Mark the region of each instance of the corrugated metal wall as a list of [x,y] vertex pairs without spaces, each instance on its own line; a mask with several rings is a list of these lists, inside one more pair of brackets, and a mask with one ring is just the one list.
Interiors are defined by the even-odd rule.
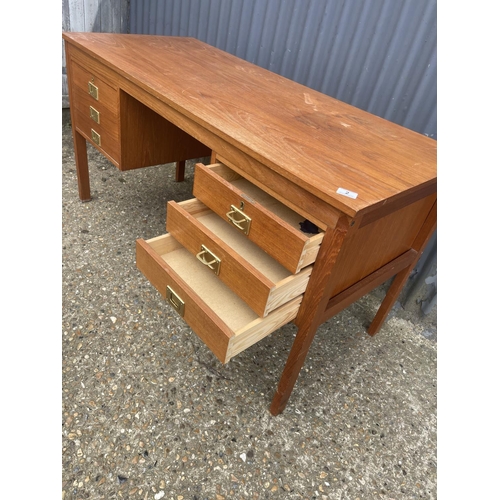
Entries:
[[[125,33],[129,31],[129,15],[130,9],[129,0],[62,0],[62,31],[85,32],[106,32]],[[66,70],[64,44],[62,41],[62,107],[65,108],[69,107],[69,103]]]
[[208,0],[130,0],[130,33],[155,34],[194,37],[251,62],[324,93],[431,137],[436,137],[436,37],[437,25],[436,0]]

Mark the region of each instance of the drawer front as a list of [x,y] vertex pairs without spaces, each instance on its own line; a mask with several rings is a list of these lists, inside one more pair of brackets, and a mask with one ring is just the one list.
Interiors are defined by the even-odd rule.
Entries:
[[226,363],[234,356],[295,318],[300,304],[300,296],[274,311],[265,318],[260,318],[238,297],[230,290],[208,269],[177,242],[171,235],[167,234],[147,241],[140,239],[136,241],[136,266],[186,322],[221,362]]
[[262,317],[266,316],[272,311],[290,300],[304,294],[313,266],[309,266],[296,274],[292,274],[255,244],[250,241],[237,230],[229,226],[216,214],[196,199],[179,203],[169,202],[167,208],[167,231],[193,255],[197,257],[208,269],[249,305],[252,310]]
[[78,95],[88,98],[88,102],[98,108],[103,112],[109,113],[117,116],[119,102],[118,93],[118,89],[109,84],[96,70],[87,69],[76,61],[72,60],[71,74],[73,89],[79,91]]
[[95,73],[89,71],[73,60],[71,68],[72,99],[73,115],[76,127],[90,142],[115,161],[119,161],[119,126],[118,113],[119,97],[118,90],[111,86]]
[[193,191],[194,196],[200,200],[229,224],[246,236],[249,240],[255,243],[287,269],[294,274],[315,261],[324,232],[315,235],[304,233],[287,221],[284,217],[292,221],[304,219],[259,189],[247,182],[224,165],[220,164],[208,165],[196,164]]

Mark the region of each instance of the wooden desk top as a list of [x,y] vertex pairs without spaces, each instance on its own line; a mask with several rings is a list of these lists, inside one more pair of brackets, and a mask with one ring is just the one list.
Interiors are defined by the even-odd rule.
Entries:
[[[434,140],[320,93],[192,38],[140,35],[66,32],[63,38],[107,65],[122,76],[262,163],[321,199],[350,215],[355,215],[420,190],[435,188],[437,173],[437,144]],[[355,199],[336,193],[339,187],[359,194]]]

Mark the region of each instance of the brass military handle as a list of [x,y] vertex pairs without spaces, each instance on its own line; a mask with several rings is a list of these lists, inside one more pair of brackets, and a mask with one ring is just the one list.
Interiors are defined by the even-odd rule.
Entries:
[[184,309],[185,305],[183,300],[176,294],[170,286],[167,286],[167,299],[170,304],[178,313],[182,318],[184,315]]
[[99,146],[101,145],[101,138],[100,134],[98,134],[95,130],[91,129],[91,137],[94,142]]
[[252,219],[242,211],[231,204],[230,210],[226,215],[229,221],[237,228],[242,231],[245,235],[249,234],[251,222]]
[[100,124],[100,113],[92,106],[90,106],[90,118],[96,122],[98,124]]
[[88,91],[91,96],[95,99],[98,100],[98,87],[91,81],[89,81],[88,84]]
[[221,259],[219,258],[204,245],[202,245],[201,250],[196,256],[199,261],[210,269],[215,273],[213,274],[219,275],[220,271]]

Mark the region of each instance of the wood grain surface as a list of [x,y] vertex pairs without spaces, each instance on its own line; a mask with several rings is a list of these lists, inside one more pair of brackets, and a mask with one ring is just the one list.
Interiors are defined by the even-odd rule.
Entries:
[[[64,37],[132,82],[208,131],[337,208],[352,216],[385,204],[387,200],[396,199],[436,184],[436,141],[301,85],[192,38],[102,33],[62,33]],[[339,187],[358,194],[355,199],[337,193]]]
[[193,195],[217,214],[232,227],[234,227],[226,215],[232,206],[239,207],[242,201],[245,205],[244,212],[251,220],[250,229],[247,236],[249,240],[255,243],[287,269],[294,274],[300,271],[304,260],[303,256],[308,242],[313,239],[313,235],[303,233],[296,229],[276,215],[272,210],[254,200],[245,193],[219,175],[212,169],[198,162],[195,167],[195,171],[193,187]]

